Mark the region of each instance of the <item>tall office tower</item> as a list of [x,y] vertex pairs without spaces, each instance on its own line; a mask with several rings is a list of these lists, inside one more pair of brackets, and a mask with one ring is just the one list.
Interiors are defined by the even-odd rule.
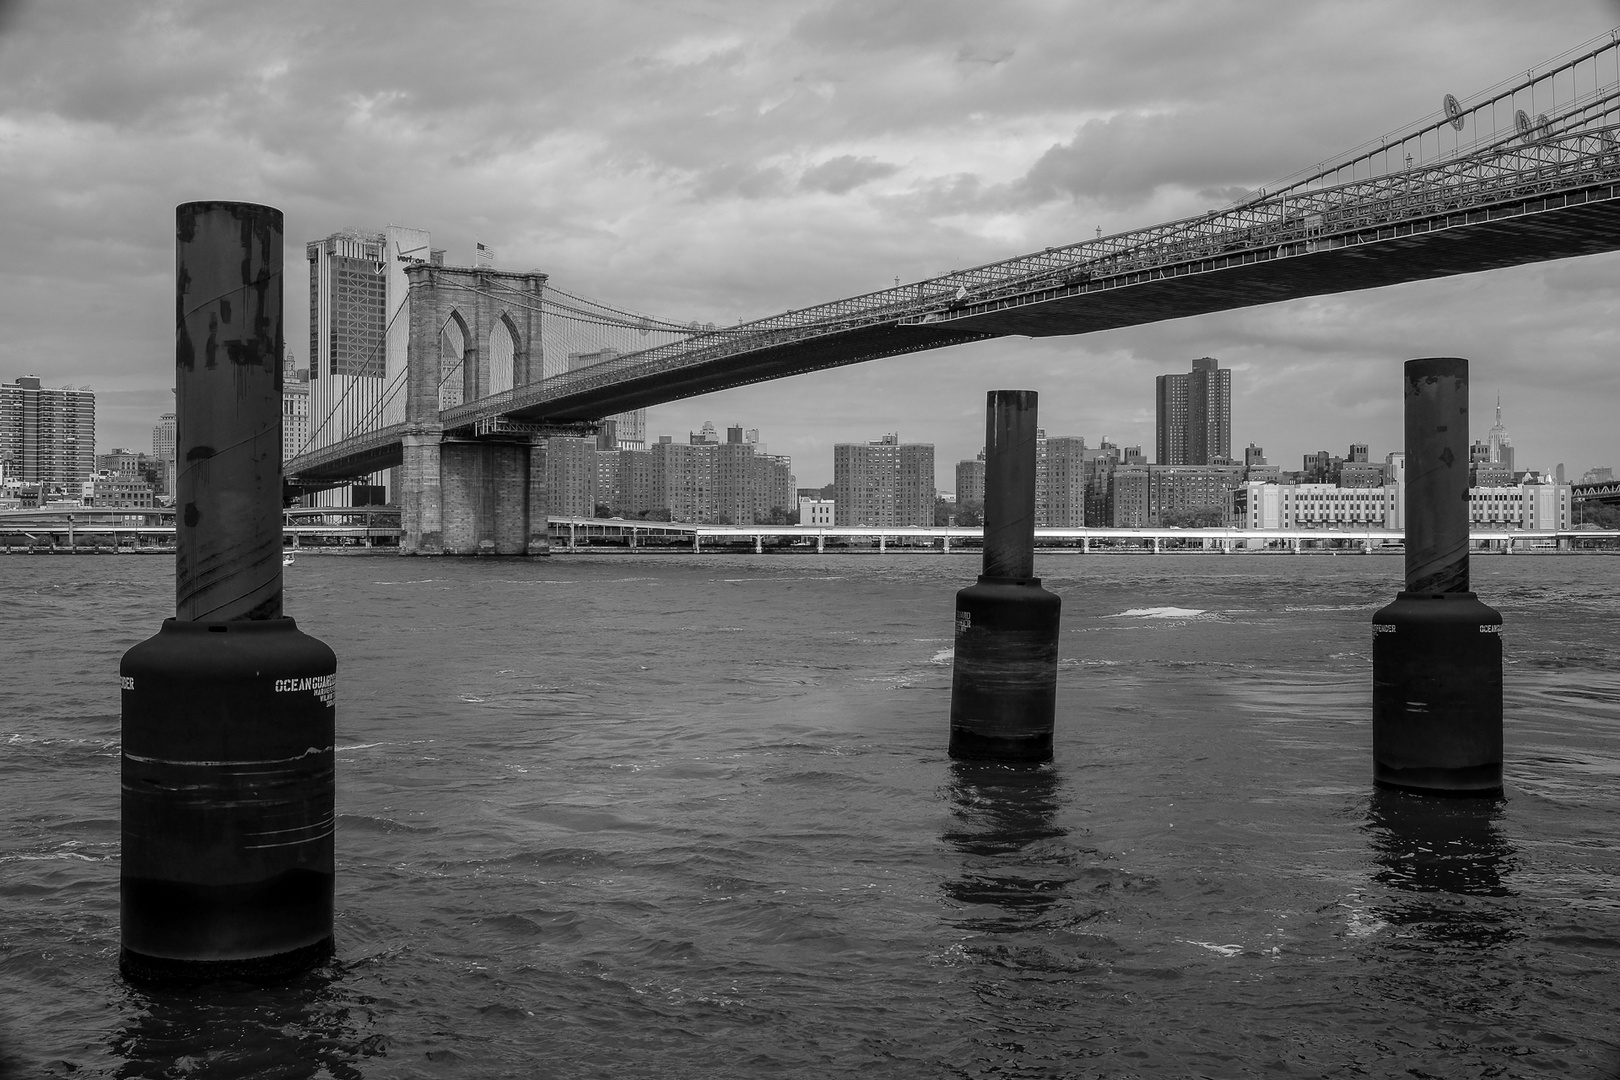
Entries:
[[[615,422],[617,449],[646,449],[647,408],[642,408],[614,415],[608,419]],[[573,371],[611,361],[622,355],[617,349],[604,348],[593,352],[575,352],[567,354],[567,371]]]
[[[404,392],[390,392],[391,383],[406,369],[410,322],[404,311],[408,288],[404,268],[415,263],[442,264],[442,251],[431,250],[428,231],[389,225],[381,233],[347,229],[305,245],[309,269],[309,449],[317,449],[366,430],[404,421]],[[332,505],[345,494],[336,490],[320,501]],[[384,485],[386,473],[369,478],[369,486]]]
[[839,525],[932,526],[935,495],[933,444],[900,444],[897,434],[888,434],[879,440],[863,444],[836,444],[834,463],[835,523]]
[[1496,407],[1496,424],[1489,430],[1488,441],[1491,462],[1503,466],[1510,473],[1514,470],[1514,450],[1506,428],[1503,423],[1500,397],[1499,395]]
[[76,498],[84,482],[91,479],[95,470],[95,396],[90,389],[43,388],[37,376],[20,376],[15,383],[0,384],[0,461],[4,461],[7,478],[71,490]]
[[1067,436],[1053,436],[1046,439],[1047,484],[1046,489],[1046,525],[1057,528],[1077,528],[1086,525],[1086,446],[1083,437]]
[[161,414],[152,435],[152,454],[159,479],[159,492],[169,496],[175,495],[177,479],[176,449],[177,445],[177,418],[175,412]]
[[1217,459],[1229,460],[1231,451],[1230,370],[1220,369],[1216,358],[1205,357],[1193,360],[1190,373],[1158,376],[1156,380],[1156,464],[1214,464]]

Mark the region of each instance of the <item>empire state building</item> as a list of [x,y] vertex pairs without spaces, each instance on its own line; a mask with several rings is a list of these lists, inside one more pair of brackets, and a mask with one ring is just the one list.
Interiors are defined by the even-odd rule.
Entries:
[[1512,444],[1502,420],[1502,410],[1499,395],[1496,407],[1496,423],[1490,430],[1488,437],[1489,458],[1492,463],[1501,465],[1511,472],[1513,468],[1514,453]]

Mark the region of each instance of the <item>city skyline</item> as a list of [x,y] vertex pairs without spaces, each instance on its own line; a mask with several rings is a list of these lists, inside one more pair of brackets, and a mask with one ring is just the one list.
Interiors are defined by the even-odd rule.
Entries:
[[[1169,4],[1148,8],[936,5],[924,21],[900,6],[822,4],[783,9],[706,2],[675,9],[598,7],[487,19],[425,8],[387,20],[365,5],[303,9],[294,20],[231,4],[174,6],[162,15],[71,5],[0,5],[0,58],[15,75],[0,92],[13,212],[0,227],[9,259],[0,371],[97,389],[100,446],[136,445],[172,399],[173,206],[194,198],[243,198],[277,205],[287,213],[289,297],[301,296],[297,245],[347,228],[391,221],[430,231],[454,264],[474,264],[474,238],[497,250],[499,267],[543,269],[560,287],[671,319],[734,322],[1044,247],[1198,213],[1435,110],[1444,92],[1465,97],[1610,29],[1620,11],[1606,3],[1573,3],[1542,12],[1507,3],[1471,5],[1468,17],[1392,4],[1233,8]],[[1312,450],[1360,443],[1399,445],[1401,363],[1418,355],[1463,355],[1473,360],[1479,411],[1501,390],[1524,468],[1620,465],[1620,437],[1606,415],[1620,396],[1608,299],[1620,285],[1620,255],[1609,254],[1060,339],[1007,339],[864,364],[657,406],[653,424],[678,433],[711,416],[746,416],[801,466],[805,487],[831,481],[830,446],[898,428],[954,463],[977,452],[985,389],[1038,389],[1048,431],[1152,446],[1151,377],[1208,354],[1233,371],[1233,442]],[[251,79],[187,43],[234,40],[253,58]],[[291,302],[284,335],[304,368],[308,313]],[[1327,48],[1359,54],[1355,66],[1314,61]]]

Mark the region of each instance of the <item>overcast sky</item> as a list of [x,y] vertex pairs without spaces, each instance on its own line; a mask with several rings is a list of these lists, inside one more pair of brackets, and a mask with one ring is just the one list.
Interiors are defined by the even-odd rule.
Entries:
[[[453,263],[471,263],[474,238],[496,247],[499,267],[544,270],[564,289],[671,319],[732,323],[1050,246],[1194,214],[1431,113],[1446,92],[1464,98],[1620,25],[1620,5],[1596,0],[1342,3],[682,2],[23,2],[0,1],[0,382],[25,374],[98,391],[98,446],[150,448],[150,427],[172,400],[174,206],[198,198],[268,202],[287,215],[287,341],[307,365],[304,242],[347,226],[428,228]],[[1035,388],[1047,432],[1152,446],[1153,378],[1209,354],[1233,370],[1234,448],[1258,442],[1272,462],[1298,469],[1301,454],[1367,441],[1378,460],[1401,440],[1400,363],[1417,355],[1463,355],[1473,360],[1474,436],[1484,437],[1498,392],[1521,467],[1620,465],[1620,255],[1605,255],[1256,308],[1074,338],[1004,339],[837,369],[655,407],[649,433],[683,436],[707,419],[758,428],[772,452],[791,454],[802,487],[831,481],[833,443],[899,436],[935,444],[939,487],[954,487],[953,463],[979,450],[987,388]]]

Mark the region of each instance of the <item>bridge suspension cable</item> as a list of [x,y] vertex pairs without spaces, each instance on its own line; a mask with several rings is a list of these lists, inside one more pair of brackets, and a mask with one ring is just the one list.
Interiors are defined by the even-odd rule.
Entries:
[[[956,319],[1180,274],[1236,260],[1289,257],[1392,234],[1426,219],[1473,222],[1485,208],[1524,204],[1620,182],[1620,29],[1466,99],[1445,95],[1438,110],[1395,132],[1355,147],[1334,163],[1311,165],[1220,210],[1113,235],[1099,236],[906,284],[723,327],[677,323],[591,300],[548,283],[539,293],[519,292],[493,279],[482,287],[446,282],[444,286],[479,291],[540,314],[540,380],[518,388],[509,382],[476,403],[440,398],[446,425],[519,411],[542,416],[544,403],[558,399],[600,400],[617,385],[767,352],[865,328],[953,324]],[[844,355],[835,362],[850,362],[907,348],[902,343],[877,352]],[[383,420],[399,388],[391,384],[374,411]],[[442,386],[459,370],[460,359],[445,370]],[[956,341],[979,337],[966,325]],[[987,333],[1032,332],[1002,328]]]

